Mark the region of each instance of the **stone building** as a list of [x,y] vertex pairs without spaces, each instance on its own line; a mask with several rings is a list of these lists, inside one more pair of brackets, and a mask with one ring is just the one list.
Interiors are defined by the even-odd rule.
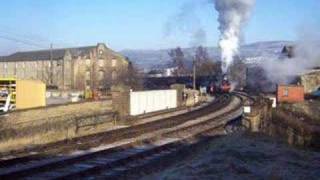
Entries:
[[72,48],[39,50],[39,51],[18,52],[10,55],[0,57],[0,77],[4,78],[9,77],[14,77],[18,79],[33,79],[40,80],[47,84],[47,86],[54,87],[65,90],[72,89],[84,90],[85,88],[98,89],[110,88],[113,83],[119,81],[118,77],[119,77],[128,70],[129,62],[126,58],[108,48],[105,44],[99,43],[95,46],[80,47]]
[[306,93],[309,94],[319,89],[320,87],[320,69],[313,69],[315,70],[310,70],[310,71],[300,76],[300,84],[303,86]]

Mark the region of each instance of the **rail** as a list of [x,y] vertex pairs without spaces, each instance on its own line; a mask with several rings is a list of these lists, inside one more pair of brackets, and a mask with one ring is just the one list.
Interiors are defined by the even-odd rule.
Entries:
[[[168,141],[167,143],[149,148],[132,148],[137,142],[146,141],[158,141],[155,136],[147,137],[120,145],[102,150],[86,154],[73,157],[69,157],[37,164],[26,167],[0,173],[0,179],[29,177],[38,178],[50,177],[48,178],[67,178],[82,177],[82,175],[88,175],[99,170],[114,168],[118,167],[123,164],[140,159],[140,157],[152,157],[160,151],[161,152],[169,147],[177,147],[177,144],[181,144],[182,142],[208,131],[223,127],[224,124],[233,119],[242,115],[242,99],[236,96],[225,95],[219,98],[211,104],[199,110],[182,115],[180,115],[150,123],[139,125],[135,127],[113,131],[114,134],[107,133],[114,143],[115,142],[125,139],[137,137],[140,135],[145,136],[147,131],[151,134],[156,134],[156,131],[165,129],[166,131],[156,136],[166,137],[161,139],[173,139],[173,141]],[[230,103],[237,98],[239,102],[230,107]],[[180,133],[181,137],[181,133],[186,135],[181,138],[177,138]],[[65,172],[69,169],[68,173],[61,173],[61,169]],[[105,159],[105,161],[99,162],[99,159]],[[117,159],[113,158],[115,157],[120,157]]]

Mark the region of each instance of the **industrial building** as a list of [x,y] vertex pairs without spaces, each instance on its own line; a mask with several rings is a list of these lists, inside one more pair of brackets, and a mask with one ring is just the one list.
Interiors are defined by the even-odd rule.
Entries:
[[99,43],[93,46],[57,49],[50,49],[35,51],[21,52],[17,52],[8,56],[4,56],[0,57],[0,78],[12,78],[30,80],[40,80],[48,86],[64,90],[76,89],[83,90],[87,88],[96,89],[110,88],[114,81],[115,83],[122,73],[127,71],[129,63],[127,59],[121,55],[110,49],[104,43]]

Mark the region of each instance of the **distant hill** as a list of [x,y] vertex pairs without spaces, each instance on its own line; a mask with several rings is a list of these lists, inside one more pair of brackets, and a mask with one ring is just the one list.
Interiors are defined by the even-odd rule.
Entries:
[[[122,54],[126,56],[133,62],[139,66],[146,69],[150,69],[154,67],[163,67],[168,65],[171,61],[168,53],[171,49],[163,49],[161,50],[124,50],[120,52]],[[240,57],[243,59],[248,59],[251,61],[257,61],[262,60],[268,57],[274,57],[279,55],[284,45],[290,45],[294,42],[286,41],[268,41],[266,42],[260,42],[244,45],[240,49]],[[220,50],[216,47],[208,47],[209,54],[212,59],[216,60],[220,60]],[[185,54],[186,58],[189,62],[187,63],[190,64],[192,55],[194,54],[195,48],[185,48],[183,50]]]

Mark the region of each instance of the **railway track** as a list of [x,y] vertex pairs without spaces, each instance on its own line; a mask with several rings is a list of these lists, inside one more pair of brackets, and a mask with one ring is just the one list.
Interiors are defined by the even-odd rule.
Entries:
[[[173,153],[179,151],[183,146],[181,144],[193,138],[209,131],[213,131],[223,127],[226,122],[241,115],[242,111],[240,101],[233,107],[225,112],[223,108],[230,104],[234,98],[230,96],[223,96],[208,106],[204,108],[182,115],[177,116],[154,122],[145,126],[140,125],[132,129],[128,128],[128,132],[123,131],[123,133],[113,134],[113,142],[120,141],[124,139],[129,139],[141,135],[146,137],[131,141],[126,141],[122,144],[113,147],[84,154],[62,158],[54,158],[50,161],[38,162],[35,158],[25,162],[27,166],[18,166],[12,161],[6,162],[8,166],[16,166],[16,168],[7,168],[5,172],[0,173],[0,179],[30,179],[50,179],[61,178],[66,179],[73,178],[77,179],[89,176],[93,174],[98,174],[103,177],[115,177],[125,171],[128,172],[148,162]],[[165,129],[165,131],[156,136],[151,136],[159,129]],[[152,135],[149,137],[146,132]],[[220,112],[217,114],[211,112]],[[107,172],[105,175],[101,172]],[[136,146],[140,143],[143,145]],[[146,129],[140,129],[144,127]]]
[[[83,137],[71,139],[66,141],[62,141],[45,145],[40,146],[33,148],[27,150],[27,152],[33,152],[33,155],[28,154],[23,151],[21,152],[16,152],[16,154],[27,154],[27,157],[24,155],[13,159],[11,158],[7,160],[0,161],[0,173],[2,167],[6,167],[10,165],[16,164],[16,162],[24,162],[35,159],[43,158],[43,155],[47,156],[53,154],[58,154],[61,152],[68,152],[70,148],[73,152],[74,149],[71,147],[75,146],[79,149],[88,149],[88,147],[95,147],[101,144],[109,144],[113,143],[122,139],[128,138],[135,137],[141,134],[154,131],[161,128],[167,128],[179,124],[183,123],[195,117],[208,113],[208,111],[215,111],[220,109],[224,107],[226,103],[225,97],[222,96],[217,98],[209,105],[199,109],[183,114],[179,114],[149,122],[145,122],[128,127],[125,127]],[[41,153],[41,155],[38,154]]]

